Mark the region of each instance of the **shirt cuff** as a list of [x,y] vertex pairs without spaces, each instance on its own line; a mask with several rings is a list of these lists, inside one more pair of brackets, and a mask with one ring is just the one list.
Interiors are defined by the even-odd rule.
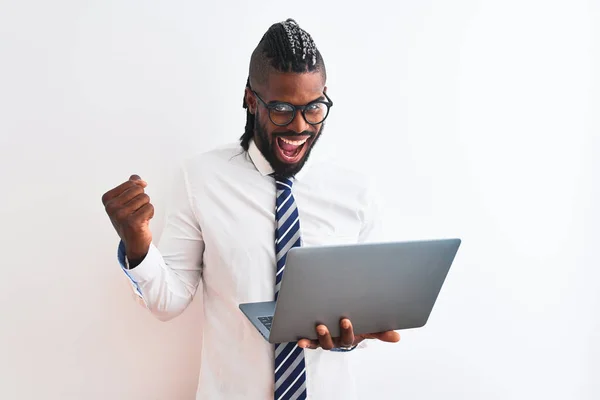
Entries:
[[356,349],[362,349],[367,347],[367,339],[364,340],[359,343],[360,344],[355,345],[348,349],[336,348],[331,349],[331,351],[342,352],[348,352],[353,351]]
[[350,348],[333,348],[329,351],[340,352],[349,352],[354,350],[358,346],[353,346]]
[[144,283],[152,279],[161,272],[160,262],[161,258],[160,253],[153,243],[150,244],[149,250],[143,261],[133,269],[128,269],[128,264],[124,245],[123,241],[120,241],[118,247],[118,252],[117,257],[122,269],[131,282],[137,295],[143,298],[143,295],[140,287],[140,283]]
[[331,349],[331,351],[340,352],[349,352],[354,350],[360,346],[360,342],[358,345],[355,345],[349,348],[335,348]]

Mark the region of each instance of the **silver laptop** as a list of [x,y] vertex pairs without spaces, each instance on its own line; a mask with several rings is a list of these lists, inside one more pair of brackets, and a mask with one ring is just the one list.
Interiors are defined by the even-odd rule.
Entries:
[[339,321],[345,316],[352,321],[354,333],[359,334],[424,327],[428,319],[460,245],[461,239],[439,239],[419,241],[301,247],[292,248],[288,253],[277,302],[273,301],[239,304],[240,309],[269,343],[293,342],[302,338],[317,339],[315,328],[320,323],[326,324],[333,338],[340,335]]

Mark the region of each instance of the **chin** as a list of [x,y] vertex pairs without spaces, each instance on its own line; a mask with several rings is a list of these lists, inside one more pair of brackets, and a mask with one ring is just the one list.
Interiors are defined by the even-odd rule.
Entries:
[[310,137],[306,136],[291,137],[287,136],[285,137],[277,136],[273,142],[272,147],[274,154],[280,162],[291,166],[297,164],[303,160],[311,146],[313,141]]
[[318,140],[324,127],[323,123],[318,132],[308,132],[296,133],[291,131],[279,132],[273,132],[270,136],[264,127],[258,123],[258,118],[255,122],[255,142],[258,148],[270,164],[276,174],[288,177],[294,176],[302,169],[309,157],[312,149]]
[[276,137],[271,144],[271,153],[270,162],[276,174],[289,177],[293,176],[299,172],[307,161],[311,149],[315,141],[315,137],[291,137],[287,136],[284,138],[280,137]]

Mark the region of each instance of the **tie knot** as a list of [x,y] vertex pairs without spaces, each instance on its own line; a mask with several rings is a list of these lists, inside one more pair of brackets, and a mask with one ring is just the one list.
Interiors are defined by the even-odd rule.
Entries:
[[274,174],[273,177],[275,178],[276,184],[278,190],[291,190],[293,185],[293,179],[291,178],[286,177]]

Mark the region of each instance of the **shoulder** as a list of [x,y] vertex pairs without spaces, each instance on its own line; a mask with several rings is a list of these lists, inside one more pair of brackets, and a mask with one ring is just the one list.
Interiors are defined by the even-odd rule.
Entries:
[[184,168],[188,170],[193,170],[197,168],[210,167],[215,167],[226,164],[229,164],[237,158],[241,158],[245,159],[246,153],[238,143],[228,143],[209,150],[195,153],[183,159],[181,163]]
[[228,143],[209,150],[195,153],[183,159],[180,163],[180,167],[188,178],[196,182],[224,175],[234,174],[241,168],[248,168],[248,164],[249,160],[247,152],[241,147],[239,143]]
[[355,168],[332,161],[328,160],[320,160],[311,164],[310,169],[306,174],[309,179],[318,181],[323,184],[344,192],[349,193],[357,194],[369,192],[373,188],[375,180],[367,174]]
[[317,162],[311,163],[310,168],[302,179],[306,179],[306,188],[317,195],[327,199],[337,204],[345,204],[350,208],[357,210],[363,210],[370,207],[374,203],[378,202],[380,198],[376,178],[356,168],[327,160]]

